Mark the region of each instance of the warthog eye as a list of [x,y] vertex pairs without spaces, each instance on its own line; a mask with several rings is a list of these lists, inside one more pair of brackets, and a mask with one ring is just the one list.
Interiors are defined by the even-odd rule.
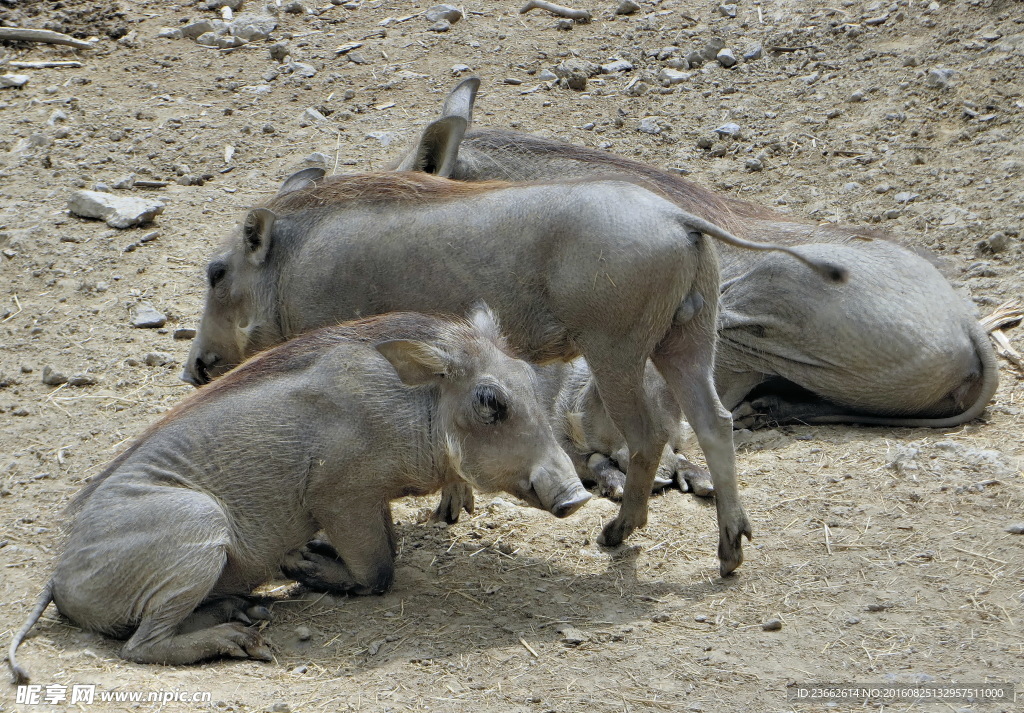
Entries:
[[207,269],[207,275],[209,284],[211,288],[214,287],[223,279],[227,272],[227,266],[224,262],[216,261],[217,262],[210,263]]
[[492,385],[480,385],[475,392],[475,402],[474,407],[477,414],[485,424],[495,424],[508,419],[508,407],[504,396],[499,389]]

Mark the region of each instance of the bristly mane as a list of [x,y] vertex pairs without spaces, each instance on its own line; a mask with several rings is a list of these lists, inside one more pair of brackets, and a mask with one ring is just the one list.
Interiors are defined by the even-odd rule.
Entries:
[[328,205],[348,203],[403,202],[409,203],[426,202],[475,195],[509,185],[501,181],[487,181],[474,183],[455,181],[419,172],[404,171],[342,174],[329,177],[306,188],[275,196],[264,203],[263,207],[279,214]]

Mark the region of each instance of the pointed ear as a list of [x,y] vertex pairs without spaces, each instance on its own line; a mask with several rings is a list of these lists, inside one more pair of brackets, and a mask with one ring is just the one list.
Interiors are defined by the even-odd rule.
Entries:
[[324,178],[326,171],[320,167],[310,167],[301,170],[288,177],[283,183],[278,192],[278,196],[282,195],[311,186],[316,182]]
[[479,77],[469,77],[458,84],[450,93],[443,105],[441,117],[445,118],[455,116],[463,118],[466,122],[467,129],[472,121],[472,113],[476,95],[480,84]]
[[272,230],[276,217],[274,213],[261,207],[250,211],[246,217],[242,229],[243,247],[248,261],[255,266],[260,266],[265,260],[270,247]]
[[468,125],[464,117],[452,116],[432,122],[424,131],[416,148],[406,156],[396,170],[420,171],[444,177],[450,177],[455,168],[459,147]]
[[449,366],[450,358],[439,349],[425,342],[413,340],[389,340],[374,346],[391,364],[405,385],[414,386],[436,382],[444,378]]
[[502,340],[502,336],[498,319],[494,313],[485,302],[481,300],[475,304],[471,310],[467,315],[467,319],[477,331],[492,341],[498,342]]

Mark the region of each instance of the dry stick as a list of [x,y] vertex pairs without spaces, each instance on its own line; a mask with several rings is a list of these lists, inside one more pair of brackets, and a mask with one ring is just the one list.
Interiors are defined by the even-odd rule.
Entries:
[[0,40],[11,40],[66,45],[81,49],[92,49],[95,44],[73,38],[67,35],[49,30],[20,28],[0,27]]
[[545,10],[559,16],[568,18],[583,23],[590,22],[591,18],[591,12],[584,10],[578,10],[562,6],[543,0],[531,0],[520,10],[520,14],[524,14],[534,9],[540,9]]
[[35,69],[56,68],[79,68],[83,66],[82,62],[71,60],[64,60],[60,61],[11,61],[7,65],[16,68]]
[[1018,326],[1024,318],[1024,308],[1019,300],[1012,300],[1002,304],[991,314],[979,321],[997,344],[997,353],[1012,363],[1020,370],[1024,371],[1024,357],[1011,344],[1004,330]]

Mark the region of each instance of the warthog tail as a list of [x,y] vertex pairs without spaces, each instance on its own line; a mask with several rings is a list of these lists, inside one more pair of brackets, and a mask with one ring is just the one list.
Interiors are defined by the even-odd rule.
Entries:
[[763,251],[777,251],[785,253],[805,264],[820,275],[831,282],[842,283],[848,279],[848,272],[846,268],[828,261],[808,257],[800,253],[798,249],[778,244],[754,242],[737,237],[711,222],[685,211],[680,211],[679,219],[681,223],[693,229],[738,248]]
[[40,594],[34,608],[19,631],[14,636],[8,652],[8,661],[15,684],[23,684],[28,682],[29,678],[28,673],[16,663],[16,650],[30,630],[39,619],[52,600],[53,579],[51,579]]

